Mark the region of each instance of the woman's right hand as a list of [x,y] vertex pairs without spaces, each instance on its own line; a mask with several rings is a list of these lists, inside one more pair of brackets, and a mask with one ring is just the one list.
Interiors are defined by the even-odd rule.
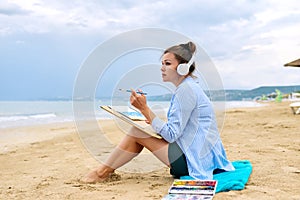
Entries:
[[[144,115],[146,119],[145,122],[149,124],[151,124],[153,119],[157,116],[151,111],[147,104],[147,100],[145,95],[143,94],[137,94],[134,90],[130,90],[132,91],[130,98],[130,101],[131,105],[132,105],[138,109]],[[142,91],[140,90],[138,91],[142,93]]]
[[[144,94],[140,94],[142,95],[136,93],[133,89],[131,89],[131,93],[130,100],[131,105],[132,105],[142,112],[143,110],[147,109],[148,105],[147,107],[147,103],[146,96]],[[140,89],[139,92],[142,92]]]

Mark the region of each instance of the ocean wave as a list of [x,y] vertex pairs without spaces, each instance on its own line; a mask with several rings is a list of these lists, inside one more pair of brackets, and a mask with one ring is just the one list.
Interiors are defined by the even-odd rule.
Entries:
[[41,113],[39,114],[34,114],[18,115],[2,116],[0,116],[0,122],[13,122],[23,120],[37,119],[35,120],[42,119],[54,118],[58,116],[54,113]]

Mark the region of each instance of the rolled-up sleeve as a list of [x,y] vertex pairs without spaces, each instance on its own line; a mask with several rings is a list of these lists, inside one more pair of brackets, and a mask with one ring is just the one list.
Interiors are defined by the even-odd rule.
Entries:
[[158,117],[155,117],[152,121],[152,127],[155,131],[156,133],[160,133],[163,127],[166,123],[166,122],[162,120]]

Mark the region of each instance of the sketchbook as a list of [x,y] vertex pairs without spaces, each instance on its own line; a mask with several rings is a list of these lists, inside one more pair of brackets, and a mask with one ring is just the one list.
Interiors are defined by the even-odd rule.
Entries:
[[172,185],[169,190],[169,194],[165,196],[162,200],[212,200],[215,194],[216,189],[217,185],[217,181],[215,180],[174,180],[174,181]]
[[162,139],[162,137],[153,130],[151,126],[145,122],[146,118],[139,112],[133,109],[129,108],[125,110],[121,110],[114,107],[114,108],[110,106],[100,106],[102,109],[117,117],[131,125],[146,133],[151,136],[155,137],[159,139]]

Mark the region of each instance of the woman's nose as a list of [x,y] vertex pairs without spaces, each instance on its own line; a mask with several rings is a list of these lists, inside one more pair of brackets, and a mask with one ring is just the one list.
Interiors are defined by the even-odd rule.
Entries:
[[161,71],[165,71],[166,70],[166,66],[164,65],[161,66]]

